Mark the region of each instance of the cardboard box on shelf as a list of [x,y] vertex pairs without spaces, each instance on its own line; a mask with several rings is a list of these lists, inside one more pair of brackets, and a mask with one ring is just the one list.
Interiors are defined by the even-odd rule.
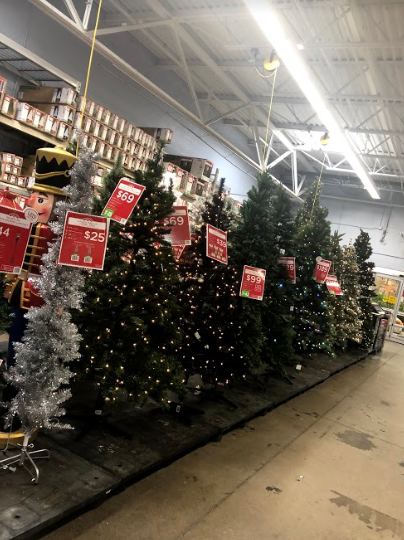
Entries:
[[13,164],[11,173],[14,175],[19,176],[21,173],[21,167],[19,167],[15,165],[14,166]]
[[14,119],[17,112],[18,100],[15,98],[6,94],[3,99],[3,101],[1,105],[1,113],[13,119]]
[[125,135],[127,127],[127,121],[123,118],[119,118],[117,128],[118,131],[124,135]]
[[21,187],[27,187],[28,180],[27,177],[23,176],[19,176],[17,179],[17,185]]
[[75,114],[75,109],[68,105],[61,105],[53,105],[50,110],[49,114],[62,122],[72,125],[74,120]]
[[59,120],[47,114],[45,124],[43,130],[44,132],[48,133],[53,136],[56,137],[58,132],[60,122],[59,121]]
[[113,151],[114,149],[112,145],[106,144],[104,150],[104,152],[102,157],[106,160],[111,161],[112,159]]
[[63,103],[67,105],[74,105],[76,102],[77,92],[71,88],[67,87],[63,88],[61,87],[41,86],[36,88],[21,86],[19,90],[18,97],[20,100],[30,103],[41,103],[45,104],[56,103]]
[[48,114],[38,109],[35,109],[34,116],[33,127],[34,127],[41,131],[44,131],[48,116]]
[[16,120],[25,123],[29,125],[33,125],[35,113],[35,108],[33,107],[29,104],[24,102],[20,102],[17,107]]
[[109,125],[113,130],[117,130],[117,128],[119,120],[119,116],[114,113],[112,113],[110,117],[110,120]]
[[115,145],[115,142],[117,138],[118,133],[114,130],[113,131],[111,127],[108,141],[107,142],[112,145]]
[[0,154],[0,162],[11,163],[13,163],[14,165],[14,161],[16,156],[14,154],[8,153],[3,153],[5,152],[1,153]]
[[103,155],[106,144],[105,142],[99,139],[95,138],[95,142],[96,141],[94,146],[93,151],[101,156]]
[[115,146],[120,150],[124,149],[123,148],[124,143],[125,139],[123,135],[123,134],[118,132],[117,134]]
[[23,158],[15,155],[13,161],[14,165],[16,165],[18,167],[22,167],[23,162]]
[[158,141],[161,140],[165,142],[166,144],[170,144],[172,142],[173,132],[171,129],[165,128],[159,128],[149,127],[151,128],[142,127],[142,131],[143,130],[148,134]]
[[84,107],[84,112],[86,115],[93,116],[96,104],[95,102],[87,98],[84,102],[84,96],[79,96],[77,103],[77,107],[76,111],[81,113],[82,112]]
[[3,99],[5,95],[6,89],[7,80],[3,78],[0,77],[0,106],[1,106]]
[[18,181],[18,177],[14,175],[10,174],[6,174],[4,178],[4,181],[9,183],[12,184],[17,185]]
[[56,137],[61,140],[67,141],[70,140],[71,130],[72,129],[70,125],[64,122],[60,122],[58,129],[58,131]]

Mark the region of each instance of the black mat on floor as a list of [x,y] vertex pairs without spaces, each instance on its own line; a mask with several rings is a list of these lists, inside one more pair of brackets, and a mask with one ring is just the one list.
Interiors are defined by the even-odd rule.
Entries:
[[121,489],[163,467],[189,452],[213,440],[219,440],[223,434],[274,408],[322,382],[332,375],[365,358],[367,353],[361,351],[350,351],[334,358],[320,355],[306,361],[301,372],[290,366],[282,379],[273,375],[252,379],[241,385],[225,389],[213,396],[204,392],[191,393],[182,406],[173,406],[171,412],[165,412],[153,407],[139,409],[127,404],[118,404],[109,417],[99,419],[90,425],[84,418],[71,417],[70,421],[75,429],[71,431],[53,432],[39,436],[35,445],[36,449],[47,448],[52,452],[50,461],[39,462],[41,476],[38,486],[33,485],[27,472],[19,468],[14,472],[0,469],[0,540],[36,538]]

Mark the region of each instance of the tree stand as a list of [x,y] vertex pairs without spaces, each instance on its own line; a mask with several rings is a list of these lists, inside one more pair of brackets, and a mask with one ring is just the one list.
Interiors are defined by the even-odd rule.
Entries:
[[[34,460],[43,459],[50,459],[50,450],[44,449],[34,451],[30,450],[35,446],[29,442],[31,433],[25,433],[23,443],[21,444],[16,444],[8,442],[6,446],[1,452],[6,456],[10,448],[18,450],[11,455],[6,457],[0,461],[0,469],[8,469],[13,472],[14,466],[24,467],[31,476],[31,481],[36,485],[38,484],[40,472]],[[34,472],[28,467],[26,463],[31,466]]]

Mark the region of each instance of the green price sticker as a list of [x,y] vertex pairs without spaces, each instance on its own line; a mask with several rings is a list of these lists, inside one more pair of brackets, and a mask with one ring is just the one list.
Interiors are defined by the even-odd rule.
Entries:
[[249,297],[250,294],[249,291],[245,290],[242,290],[241,295],[243,297]]
[[111,209],[108,208],[104,210],[102,214],[103,217],[111,218],[113,215],[114,211]]

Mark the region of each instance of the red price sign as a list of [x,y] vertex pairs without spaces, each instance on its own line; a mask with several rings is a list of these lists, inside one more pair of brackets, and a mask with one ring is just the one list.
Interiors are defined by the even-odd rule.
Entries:
[[343,294],[337,277],[333,275],[328,275],[325,281],[325,283],[330,294],[338,296]]
[[241,286],[239,295],[248,298],[256,300],[263,300],[265,282],[266,274],[266,270],[258,268],[251,267],[245,265],[243,269],[243,274]]
[[185,248],[185,246],[183,245],[172,245],[173,253],[174,251],[174,256],[176,261],[179,261],[183,252]]
[[109,220],[103,217],[79,213],[68,211],[66,216],[61,246],[59,256],[59,264],[70,266],[100,270],[103,270],[109,227]]
[[120,180],[113,192],[102,213],[102,216],[109,218],[123,225],[125,225],[133,210],[139,200],[146,187],[135,183],[126,177],[120,179]]
[[26,250],[30,235],[32,225],[25,217],[23,212],[10,208],[0,206],[0,273],[10,273],[19,274],[23,263]]
[[228,264],[227,247],[227,232],[222,231],[208,224],[207,223],[206,234],[206,256],[211,258],[221,263]]
[[331,266],[331,261],[325,260],[320,257],[317,257],[316,262],[316,264],[313,275],[313,278],[317,283],[322,284],[324,283],[327,276],[330,270]]
[[170,227],[171,231],[164,238],[173,245],[190,245],[191,241],[188,211],[187,206],[173,206],[173,213],[164,219],[162,224],[167,227]]
[[286,266],[285,267],[288,275],[291,280],[291,281],[294,285],[296,282],[296,267],[295,258],[293,257],[280,257],[277,262],[279,266],[280,265]]

